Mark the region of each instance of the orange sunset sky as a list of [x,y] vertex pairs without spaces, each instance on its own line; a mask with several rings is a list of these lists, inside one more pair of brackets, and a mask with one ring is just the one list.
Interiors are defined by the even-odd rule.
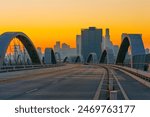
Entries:
[[36,47],[43,47],[41,48],[49,47],[53,47],[56,41],[60,40],[59,41],[67,43],[71,45],[72,48],[76,46],[75,42],[76,38],[76,35],[80,33],[81,28],[87,28],[90,26],[95,26],[98,28],[104,28],[103,35],[105,34],[105,28],[110,28],[110,32],[111,38],[114,44],[120,44],[121,39],[121,35],[123,32],[128,33],[138,33],[143,34],[143,39],[145,47],[150,48],[150,0],[0,0],[0,34],[7,31],[21,31],[27,34],[31,39],[34,43]]

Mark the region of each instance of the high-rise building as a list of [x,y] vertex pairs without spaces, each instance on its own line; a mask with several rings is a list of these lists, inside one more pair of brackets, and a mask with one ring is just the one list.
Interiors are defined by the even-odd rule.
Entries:
[[45,48],[44,61],[45,64],[51,64],[52,62],[52,55],[51,57],[52,53],[52,49],[50,48]]
[[110,39],[109,29],[107,27],[106,31],[105,38]]
[[55,46],[54,44],[54,50],[55,52],[59,52],[60,50],[60,41],[57,41]]
[[113,45],[111,40],[110,39],[109,29],[107,27],[106,32],[106,34],[104,40],[105,38],[105,49],[109,49],[113,50]]
[[65,43],[64,44],[63,42],[62,47],[63,50],[70,49],[70,45],[69,45]]
[[77,51],[77,55],[81,56],[81,35],[77,35],[76,38],[76,45]]
[[114,45],[114,53],[115,59],[117,57],[119,50],[119,46],[118,45]]
[[84,61],[87,60],[88,55],[91,53],[96,53],[98,58],[99,59],[101,55],[102,51],[102,29],[98,29],[94,27],[89,27],[89,29],[83,29],[81,32],[81,53],[84,59]]
[[107,55],[106,60],[107,58],[107,64],[113,64],[115,60],[114,56],[115,58],[114,51],[114,47],[112,42],[110,38],[110,34],[109,29],[108,27],[105,32],[105,36],[103,37],[102,46],[103,51],[106,50],[107,51]]
[[37,49],[37,52],[41,60],[42,60],[43,57],[42,50],[39,46]]

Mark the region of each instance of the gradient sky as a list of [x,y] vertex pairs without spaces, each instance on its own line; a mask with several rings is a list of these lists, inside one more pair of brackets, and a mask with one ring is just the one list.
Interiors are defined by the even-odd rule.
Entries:
[[[121,35],[123,32],[130,33],[138,33],[143,34],[143,40],[146,47],[150,48],[150,0],[0,0],[0,33],[8,31],[21,31],[27,34],[31,39],[37,47],[39,46],[43,48],[48,47],[53,47],[54,43],[59,40],[62,42],[65,42],[71,45],[71,47],[75,47],[75,42],[76,34],[80,34],[81,28],[86,28],[90,26],[95,26],[99,28],[110,28],[111,38],[114,44],[120,44],[121,39]],[[102,33],[105,34],[105,31]]]

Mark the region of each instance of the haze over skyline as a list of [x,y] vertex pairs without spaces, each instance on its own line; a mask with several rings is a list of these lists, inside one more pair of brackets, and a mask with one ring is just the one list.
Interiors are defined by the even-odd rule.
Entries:
[[80,34],[81,28],[86,28],[90,26],[94,26],[98,28],[103,28],[103,36],[105,33],[105,28],[110,28],[110,34],[112,42],[119,45],[121,40],[121,33],[138,33],[143,34],[143,39],[145,47],[150,48],[150,35],[149,31],[150,23],[150,13],[149,15],[150,7],[150,1],[148,0],[104,0],[46,0],[1,0],[0,9],[1,13],[0,20],[0,34],[7,31],[21,31],[27,34],[37,47],[39,46],[43,48],[48,47],[53,47],[56,41],[59,41],[67,43],[71,45],[71,47],[75,47],[76,35]]

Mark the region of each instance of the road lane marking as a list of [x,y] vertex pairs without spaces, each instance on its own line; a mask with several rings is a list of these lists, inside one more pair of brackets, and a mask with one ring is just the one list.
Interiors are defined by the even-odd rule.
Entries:
[[129,99],[126,93],[125,92],[125,91],[121,85],[117,77],[111,69],[112,74],[114,77],[122,93],[125,99],[125,100],[129,100]]
[[37,89],[35,89],[30,90],[24,93],[28,94],[29,94],[29,93],[37,91],[39,89],[35,88]]
[[97,89],[94,97],[93,100],[98,100],[100,96],[102,85],[106,74],[106,70],[103,75],[102,80],[101,80],[99,85]]

